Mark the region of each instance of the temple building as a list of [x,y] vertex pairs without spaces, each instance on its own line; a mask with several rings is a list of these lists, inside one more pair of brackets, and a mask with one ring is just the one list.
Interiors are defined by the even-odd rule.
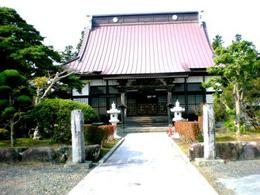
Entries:
[[211,77],[206,71],[207,68],[213,65],[213,52],[208,37],[205,23],[201,21],[199,12],[175,12],[173,13],[133,14],[105,15],[101,15],[89,17],[89,23],[86,28],[82,45],[79,55],[76,59],[69,62],[65,65],[68,69],[74,71],[81,76],[81,78],[88,81],[80,94],[74,89],[72,93],[72,98],[77,101],[90,104],[101,116],[104,121],[107,116],[106,111],[110,109],[111,103],[114,102],[123,109],[124,117],[126,121],[132,117],[158,117],[165,118],[169,122],[173,114],[168,110],[178,100],[180,104],[185,110],[183,117],[192,120],[196,119],[194,112],[202,103],[212,101],[211,91],[206,90],[202,87],[202,83]]

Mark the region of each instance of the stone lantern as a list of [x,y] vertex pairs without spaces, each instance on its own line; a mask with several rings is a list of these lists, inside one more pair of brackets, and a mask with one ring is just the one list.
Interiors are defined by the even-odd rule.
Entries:
[[111,106],[111,109],[106,112],[109,114],[110,114],[110,118],[109,122],[114,126],[114,138],[119,138],[121,137],[117,135],[117,123],[119,122],[118,117],[119,112],[120,114],[120,110],[116,109],[116,104],[113,102]]
[[172,112],[174,112],[174,118],[172,120],[173,122],[183,120],[182,116],[182,112],[186,111],[185,110],[184,108],[180,107],[180,104],[178,100],[177,100],[174,107],[169,110]]

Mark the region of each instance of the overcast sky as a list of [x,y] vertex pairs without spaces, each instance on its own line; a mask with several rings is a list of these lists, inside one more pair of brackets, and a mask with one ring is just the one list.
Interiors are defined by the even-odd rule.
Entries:
[[46,37],[45,42],[48,45],[53,45],[56,50],[63,50],[66,45],[71,45],[76,46],[80,37],[80,33],[86,25],[86,15],[123,13],[138,13],[161,12],[184,11],[197,11],[204,10],[203,19],[206,22],[211,42],[215,34],[220,34],[228,45],[237,33],[241,34],[244,39],[251,41],[256,45],[258,50],[260,50],[260,28],[259,24],[260,18],[260,0],[1,0],[0,5],[13,8],[30,24],[34,25],[37,30],[39,30],[42,36]]

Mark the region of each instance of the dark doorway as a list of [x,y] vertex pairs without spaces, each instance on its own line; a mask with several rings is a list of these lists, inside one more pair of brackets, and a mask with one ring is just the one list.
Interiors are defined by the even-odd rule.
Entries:
[[160,93],[143,93],[133,92],[127,94],[127,115],[130,116],[151,116],[166,115],[167,113],[166,105],[167,103],[166,94]]

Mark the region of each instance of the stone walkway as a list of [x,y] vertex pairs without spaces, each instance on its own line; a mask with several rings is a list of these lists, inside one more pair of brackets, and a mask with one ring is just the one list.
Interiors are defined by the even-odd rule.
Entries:
[[166,133],[137,133],[135,134],[128,134],[122,144],[112,155],[107,161],[90,172],[69,194],[72,195],[76,194],[99,195],[109,194],[107,195],[117,195],[121,194],[128,195],[152,195],[159,194],[163,195],[182,194],[193,194],[206,195],[217,194],[215,191],[201,175],[180,152],[176,144],[169,139]]

